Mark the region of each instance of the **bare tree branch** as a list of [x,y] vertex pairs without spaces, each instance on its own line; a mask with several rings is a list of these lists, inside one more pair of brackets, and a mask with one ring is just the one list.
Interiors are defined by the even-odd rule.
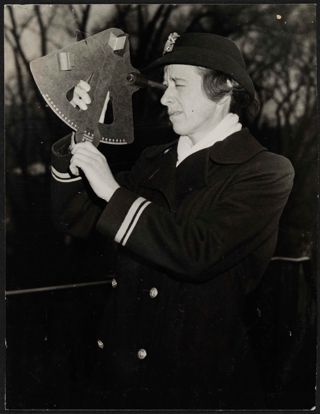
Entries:
[[70,11],[73,16],[75,21],[78,28],[80,27],[80,20],[78,16],[77,12],[74,6],[70,4],[69,3],[68,7]]
[[43,21],[42,14],[41,14],[39,5],[35,5],[34,7],[35,15],[36,15],[39,27],[40,34],[41,54],[43,56],[47,54],[47,29]]
[[20,38],[22,35],[24,30],[29,27],[29,26],[31,22],[34,18],[35,17],[32,13],[32,15],[28,17],[25,21],[25,22],[20,25]]
[[85,5],[82,10],[82,16],[80,30],[84,33],[88,32],[87,31],[87,26],[90,14],[91,9],[91,5]]
[[49,28],[52,24],[53,21],[55,17],[57,12],[57,8],[55,7],[50,10],[52,10],[47,22],[47,27]]
[[20,36],[18,32],[17,24],[12,6],[8,9],[12,25],[12,29],[11,32],[13,37],[15,41],[16,48],[16,52],[18,52],[28,73],[32,77],[31,71],[29,65],[29,63],[23,50],[21,45]]

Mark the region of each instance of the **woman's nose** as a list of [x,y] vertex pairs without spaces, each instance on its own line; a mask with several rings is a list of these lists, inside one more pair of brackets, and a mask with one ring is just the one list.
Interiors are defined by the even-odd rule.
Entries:
[[167,106],[172,102],[172,96],[171,91],[169,87],[168,86],[162,96],[160,101],[162,105]]

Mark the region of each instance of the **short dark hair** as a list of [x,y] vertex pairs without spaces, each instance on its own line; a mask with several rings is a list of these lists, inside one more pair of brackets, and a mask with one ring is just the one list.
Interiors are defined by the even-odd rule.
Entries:
[[201,67],[197,67],[198,71],[202,76],[203,82],[203,88],[208,98],[216,102],[217,102],[225,96],[231,95],[230,112],[237,113],[241,121],[245,123],[250,122],[255,118],[260,108],[260,103],[256,96],[252,98],[247,90],[243,87],[229,75],[221,71]]

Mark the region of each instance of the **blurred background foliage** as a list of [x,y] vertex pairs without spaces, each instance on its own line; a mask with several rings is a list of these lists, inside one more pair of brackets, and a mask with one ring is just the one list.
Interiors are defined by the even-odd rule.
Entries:
[[[274,261],[269,270],[269,284],[263,287],[270,297],[261,301],[269,320],[261,337],[269,340],[268,354],[278,352],[274,359],[282,359],[283,369],[277,372],[281,384],[289,384],[294,371],[296,378],[307,373],[313,379],[313,363],[315,355],[314,340],[315,314],[316,256],[318,192],[316,70],[316,12],[314,4],[220,4],[216,5],[200,4],[77,4],[10,5],[4,7],[5,101],[6,201],[7,259],[7,289],[13,289],[87,280],[105,279],[113,264],[108,244],[96,237],[85,243],[57,233],[52,225],[50,215],[50,150],[52,143],[71,131],[46,105],[33,80],[29,64],[31,60],[103,30],[113,27],[120,28],[130,35],[131,59],[134,67],[141,69],[161,54],[169,33],[190,31],[209,32],[228,36],[238,44],[242,51],[261,103],[261,108],[255,120],[248,126],[261,143],[273,151],[287,156],[293,164],[296,172],[294,188],[282,218],[278,246],[275,256],[285,258],[277,266]],[[144,146],[172,140],[166,113],[159,103],[159,91],[141,90],[134,95],[135,143],[123,148],[104,144],[100,144],[115,170],[130,167]],[[303,356],[310,355],[302,370],[292,368],[303,348]],[[283,318],[277,322],[276,331],[270,331],[270,322],[275,315],[274,308]],[[13,385],[12,397],[15,402],[19,393]],[[284,404],[287,409],[289,400],[294,401],[291,394]],[[10,327],[14,326],[15,304]],[[294,408],[306,401],[302,397]],[[276,346],[286,343],[281,352]],[[297,388],[301,390],[301,383],[295,382]]]

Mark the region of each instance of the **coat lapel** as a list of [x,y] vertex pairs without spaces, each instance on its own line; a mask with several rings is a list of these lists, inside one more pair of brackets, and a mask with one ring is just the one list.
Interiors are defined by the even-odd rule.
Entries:
[[158,151],[154,154],[148,156],[148,158],[152,159],[153,167],[148,173],[146,177],[141,184],[143,187],[160,192],[166,201],[171,210],[175,210],[175,201],[176,179],[176,159],[177,161],[176,145],[172,145],[168,146],[162,146],[160,152]]

